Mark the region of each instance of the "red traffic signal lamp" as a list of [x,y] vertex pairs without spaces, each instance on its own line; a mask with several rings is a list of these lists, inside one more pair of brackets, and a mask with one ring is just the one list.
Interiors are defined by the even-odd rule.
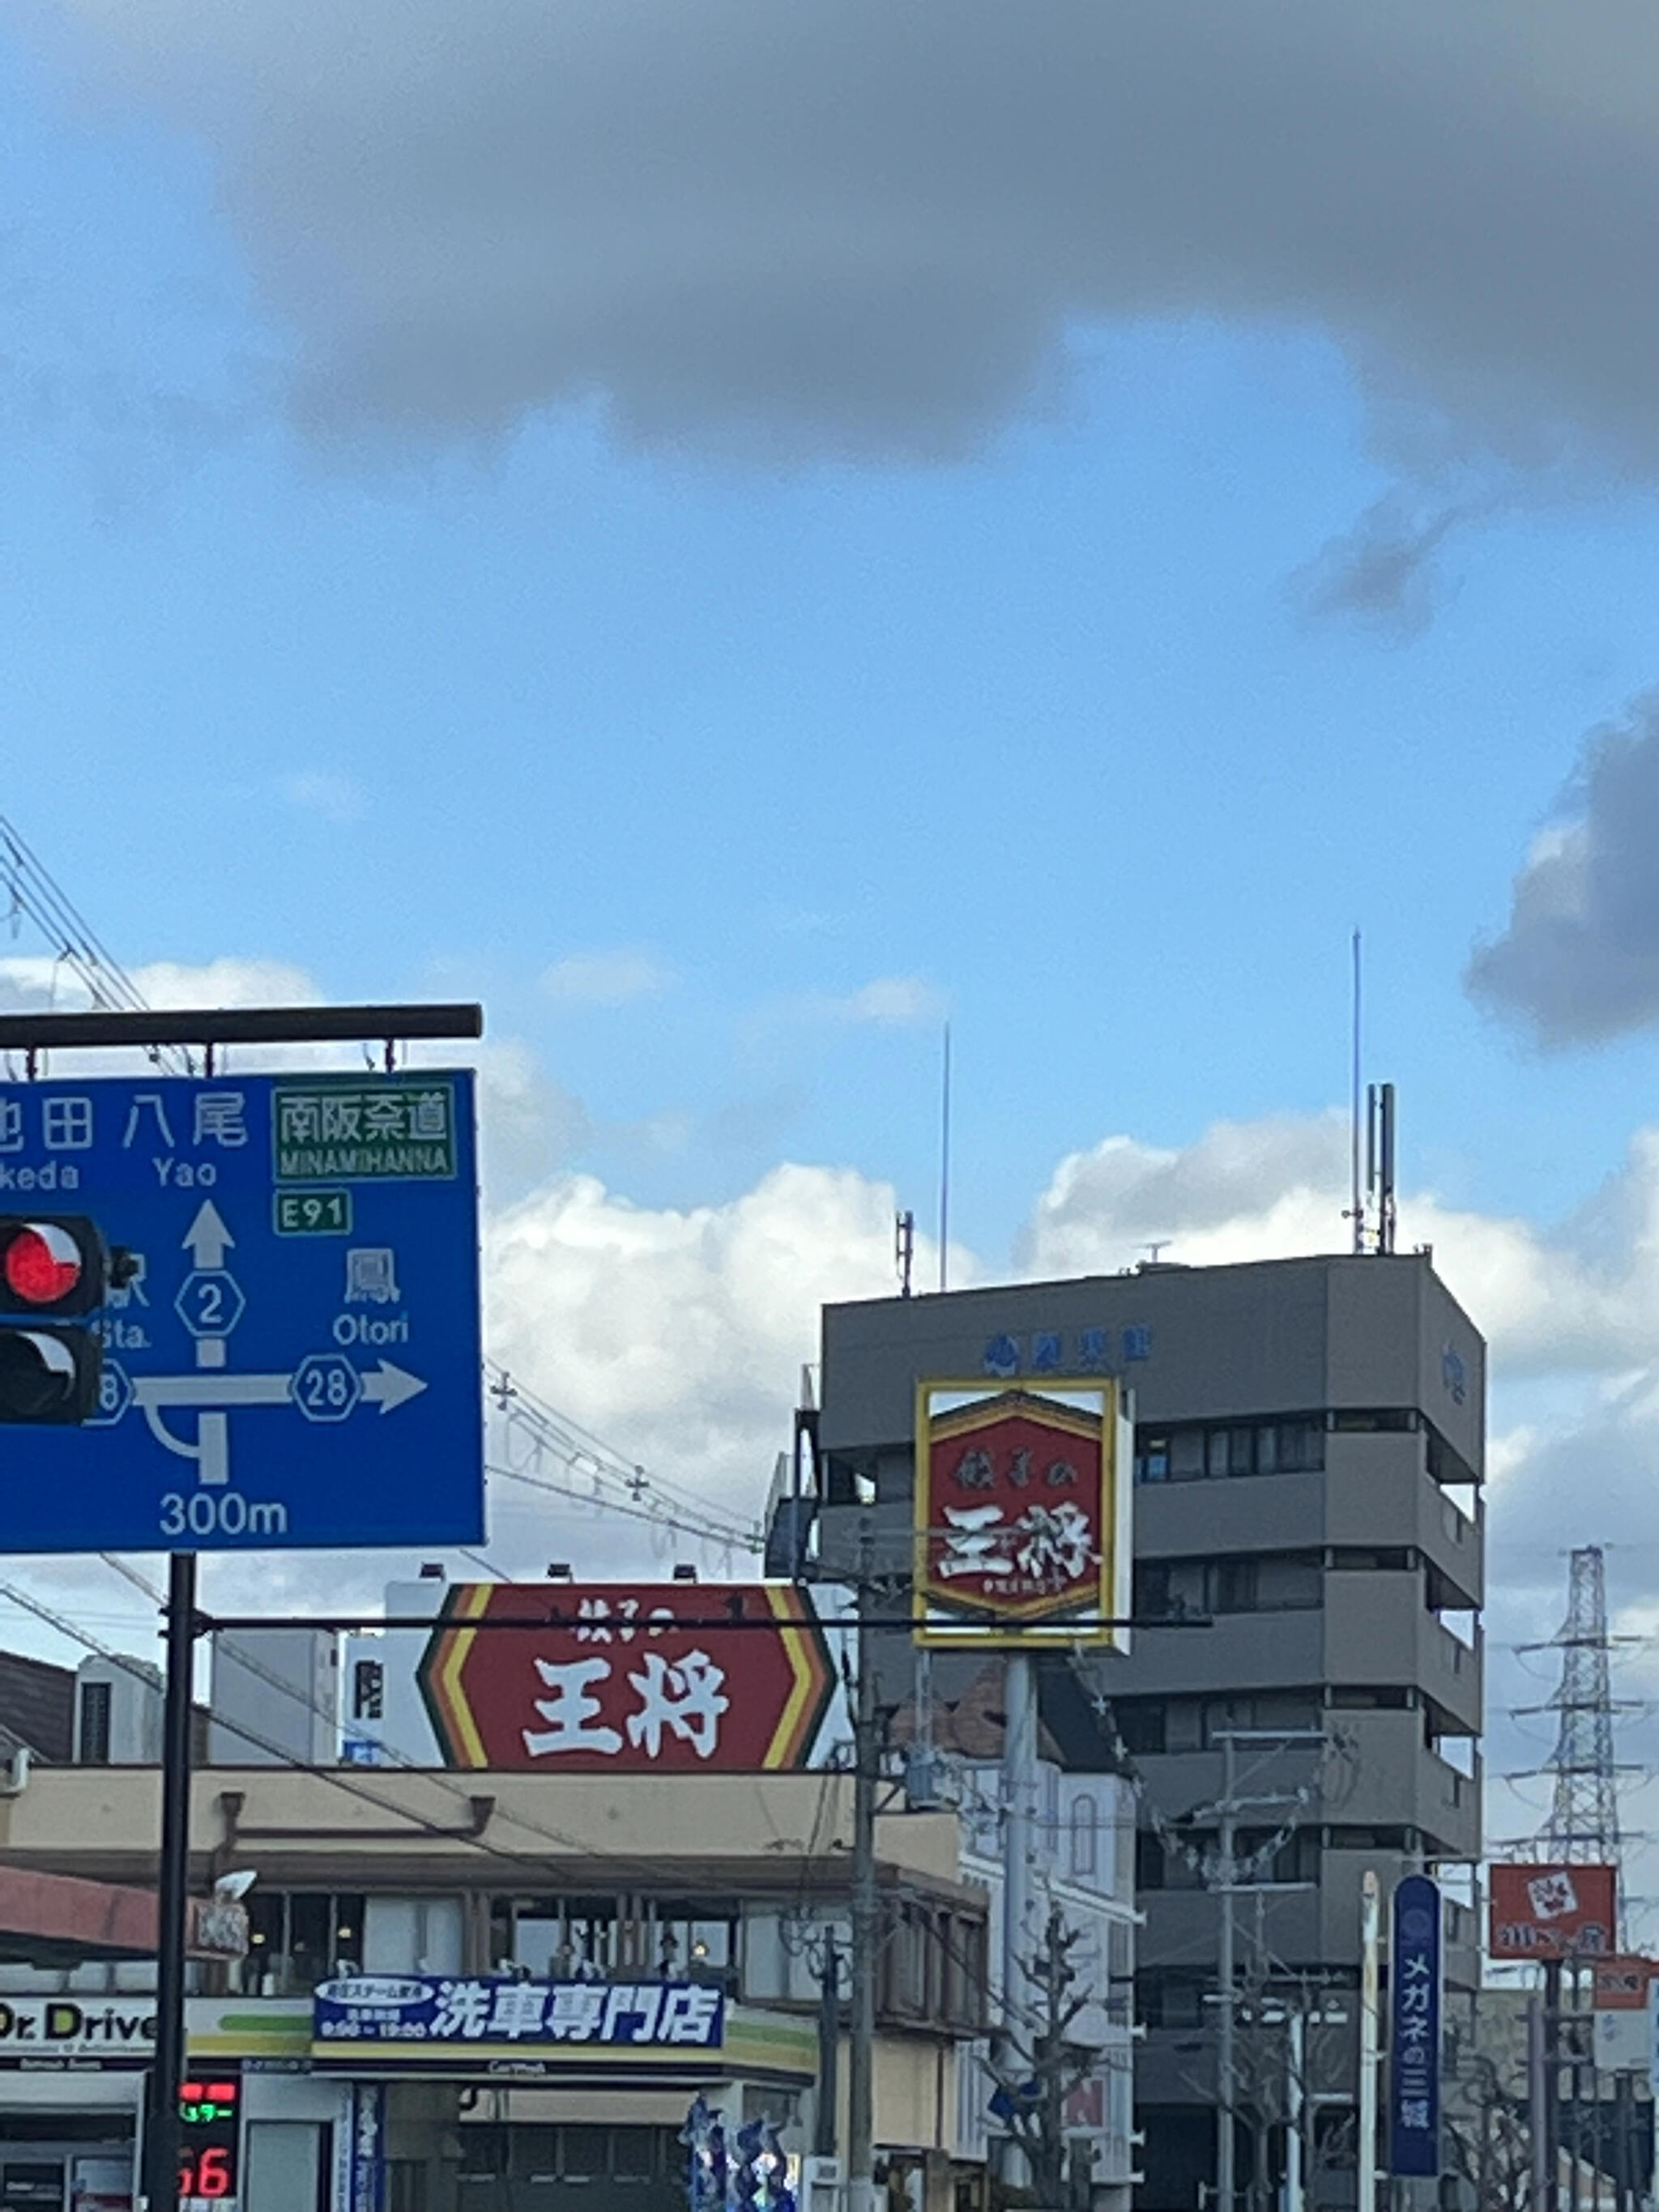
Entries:
[[128,1254],[111,1251],[94,1220],[82,1216],[0,1215],[0,1423],[79,1425],[97,1410],[102,1359],[102,1338],[87,1326],[56,1326],[59,1322],[80,1322],[104,1304],[112,1287],[131,1279],[134,1266]]
[[112,1278],[111,1255],[95,1224],[87,1216],[0,1216],[0,1313],[26,1313],[43,1318],[80,1317],[104,1304]]

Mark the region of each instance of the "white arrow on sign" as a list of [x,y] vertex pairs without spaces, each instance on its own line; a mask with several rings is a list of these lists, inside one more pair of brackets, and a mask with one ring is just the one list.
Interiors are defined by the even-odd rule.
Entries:
[[[148,1411],[166,1407],[215,1408],[287,1404],[292,1398],[295,1376],[291,1374],[194,1374],[134,1379],[134,1401]],[[381,1358],[375,1371],[360,1376],[362,1400],[387,1413],[428,1388],[427,1382]]]
[[218,1269],[222,1266],[226,1250],[236,1242],[210,1198],[202,1202],[181,1243],[191,1253],[194,1267],[200,1270]]
[[[133,1395],[152,1434],[168,1451],[197,1462],[198,1480],[204,1486],[222,1486],[229,1482],[229,1408],[294,1403],[294,1374],[241,1375],[201,1371],[192,1375],[144,1377],[133,1382]],[[383,1416],[427,1389],[427,1382],[382,1359],[374,1372],[357,1375],[361,1403],[378,1405]],[[168,1407],[198,1409],[197,1441],[189,1443],[170,1433],[162,1417]]]

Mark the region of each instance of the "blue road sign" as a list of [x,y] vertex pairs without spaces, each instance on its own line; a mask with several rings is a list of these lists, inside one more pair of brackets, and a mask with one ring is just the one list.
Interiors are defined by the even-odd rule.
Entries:
[[90,1216],[110,1244],[137,1255],[137,1272],[89,1322],[105,1339],[100,1408],[83,1427],[10,1425],[0,1431],[0,1553],[368,1547],[479,1540],[483,1525],[477,1205],[472,1083],[468,1071],[349,1076],[243,1075],[198,1081],[150,1077],[0,1085],[0,1212]]

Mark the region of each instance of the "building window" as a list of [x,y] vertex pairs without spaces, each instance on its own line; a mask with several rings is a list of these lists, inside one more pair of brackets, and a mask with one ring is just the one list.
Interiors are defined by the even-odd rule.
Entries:
[[79,1763],[94,1765],[108,1765],[111,1757],[111,1715],[112,1686],[108,1681],[88,1680],[79,1684],[80,1700]]
[[1138,1435],[1134,1475],[1136,1484],[1160,1484],[1168,1480],[1170,1468],[1170,1453],[1168,1435],[1161,1432],[1142,1431]]
[[1160,1562],[1140,1562],[1133,1566],[1132,1607],[1133,1615],[1140,1620],[1156,1620],[1168,1617],[1171,1610],[1170,1576],[1168,1564]]
[[559,1897],[497,1897],[491,1903],[490,1961],[496,1969],[521,1968],[536,1977],[566,1979],[640,1973],[717,1983],[735,1993],[738,1912],[736,1902],[726,1899]]
[[364,1659],[353,1662],[350,1717],[355,1720],[380,1720],[383,1716],[384,1685],[384,1665],[379,1659]]
[[1167,1707],[1164,1700],[1131,1700],[1118,1704],[1113,1708],[1117,1734],[1127,1752],[1144,1755],[1162,1753],[1166,1748]]
[[1324,1467],[1323,1425],[1308,1419],[1271,1425],[1263,1432],[1271,1438],[1272,1469],[1263,1466],[1262,1472],[1318,1472]]
[[1219,1613],[1256,1610],[1258,1594],[1258,1562],[1254,1557],[1218,1561],[1211,1571],[1212,1590],[1210,1609]]
[[1138,1977],[1136,1987],[1137,2008],[1141,2020],[1151,2026],[1170,2028],[1190,2028],[1200,2026],[1206,2008],[1202,2002],[1204,1986],[1200,1978],[1173,1972],[1151,1972]]
[[362,1894],[270,1891],[257,1887],[249,1896],[250,1948],[245,1969],[249,1986],[260,1994],[276,1996],[305,1993],[332,1974],[339,1964],[361,1962],[366,1901]]
[[[1141,1431],[1137,1434],[1135,1480],[1141,1484],[1319,1471],[1323,1468],[1327,1416],[1322,1413],[1282,1419]],[[1389,1424],[1389,1416],[1329,1416],[1333,1423]]]
[[1094,1877],[1097,1871],[1098,1811],[1094,1796],[1085,1793],[1075,1797],[1070,1809],[1070,1872],[1073,1877]]
[[1206,1431],[1199,1427],[1173,1431],[1170,1438],[1170,1480],[1177,1481],[1198,1480],[1206,1474]]
[[1165,1887],[1167,1868],[1164,1849],[1160,1838],[1151,1832],[1143,1831],[1137,1832],[1135,1852],[1135,1887],[1137,1891],[1159,1891]]

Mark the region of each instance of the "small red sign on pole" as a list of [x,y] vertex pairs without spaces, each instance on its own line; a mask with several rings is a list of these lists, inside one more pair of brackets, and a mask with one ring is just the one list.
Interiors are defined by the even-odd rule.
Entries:
[[1659,1973],[1659,1964],[1638,1955],[1609,1957],[1597,1960],[1593,1969],[1593,2008],[1599,2011],[1645,2011],[1648,2004],[1650,1981]]
[[1606,1957],[1614,1953],[1617,1938],[1616,1869],[1611,1866],[1588,1864],[1553,1865],[1496,1863],[1490,1869],[1490,1954],[1493,1959],[1547,1960]]

